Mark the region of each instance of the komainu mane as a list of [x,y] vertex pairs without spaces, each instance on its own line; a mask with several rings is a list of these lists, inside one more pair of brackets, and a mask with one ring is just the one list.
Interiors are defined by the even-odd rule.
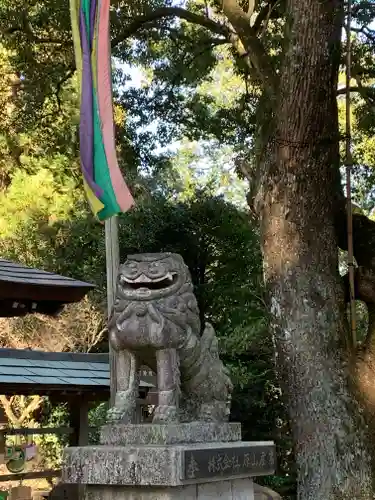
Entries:
[[180,255],[169,253],[131,255],[120,269],[114,306],[108,325],[110,342],[117,355],[117,389],[115,405],[108,411],[108,421],[134,422],[134,415],[139,386],[139,367],[144,364],[156,371],[159,391],[159,403],[154,414],[153,423],[201,421],[224,421],[228,419],[228,404],[232,388],[228,372],[219,358],[217,338],[211,324],[206,324],[202,334],[198,307],[189,270]]

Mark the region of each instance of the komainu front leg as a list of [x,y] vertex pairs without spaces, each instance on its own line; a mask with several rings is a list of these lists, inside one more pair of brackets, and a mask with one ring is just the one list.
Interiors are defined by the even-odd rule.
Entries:
[[177,352],[175,349],[158,350],[156,354],[157,364],[157,375],[159,396],[158,405],[154,414],[153,423],[159,424],[177,422],[178,420],[178,413],[180,390],[180,383],[179,360]]
[[107,422],[119,422],[128,424],[136,422],[136,405],[139,392],[139,386],[140,382],[139,377],[139,364],[135,355],[128,351],[119,351],[117,354],[116,365],[117,383],[117,387],[114,406],[110,408],[107,414]]

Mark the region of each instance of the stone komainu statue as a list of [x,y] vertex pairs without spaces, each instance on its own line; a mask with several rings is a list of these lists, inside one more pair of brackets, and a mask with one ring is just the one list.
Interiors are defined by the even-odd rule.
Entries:
[[108,421],[134,422],[134,416],[139,387],[139,369],[141,365],[147,365],[157,373],[159,396],[159,403],[154,414],[153,423],[187,422],[199,420],[204,421],[226,421],[228,417],[228,404],[233,387],[228,372],[219,358],[217,339],[213,327],[207,323],[202,334],[198,307],[189,271],[180,255],[169,253],[131,255],[120,269],[114,306],[108,325],[110,342],[116,353],[117,389],[115,404],[108,412]]

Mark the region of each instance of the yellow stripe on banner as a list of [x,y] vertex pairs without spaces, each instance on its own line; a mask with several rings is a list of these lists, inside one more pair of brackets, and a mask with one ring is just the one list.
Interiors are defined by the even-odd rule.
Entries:
[[82,52],[80,34],[79,24],[79,20],[80,0],[70,0],[70,9],[72,29],[72,34],[76,64],[78,74],[78,78],[79,88],[81,88],[82,70]]
[[83,179],[84,187],[86,194],[88,200],[90,205],[91,209],[95,215],[95,216],[104,208],[104,204],[97,198],[87,183],[85,179]]

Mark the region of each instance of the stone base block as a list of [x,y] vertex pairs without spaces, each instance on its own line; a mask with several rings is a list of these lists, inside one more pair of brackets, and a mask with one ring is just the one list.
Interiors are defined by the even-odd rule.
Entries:
[[92,485],[173,487],[184,486],[191,484],[206,483],[273,474],[275,469],[275,448],[272,442],[214,442],[208,443],[169,445],[92,446],[76,448],[66,448],[64,455],[64,462],[62,480],[67,483],[74,483]]
[[251,479],[236,479],[232,480],[220,481],[195,485],[190,485],[172,488],[119,487],[97,486],[87,486],[85,500],[254,500],[254,494],[253,483]]
[[254,500],[282,500],[281,496],[276,492],[264,486],[261,486],[255,483],[254,484]]
[[123,446],[130,445],[165,445],[199,443],[224,442],[232,442],[241,441],[241,423],[217,423],[193,422],[192,423],[160,425],[152,424],[135,424],[127,425],[119,424],[102,426],[100,444],[107,445]]

